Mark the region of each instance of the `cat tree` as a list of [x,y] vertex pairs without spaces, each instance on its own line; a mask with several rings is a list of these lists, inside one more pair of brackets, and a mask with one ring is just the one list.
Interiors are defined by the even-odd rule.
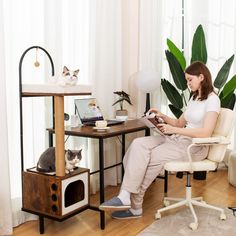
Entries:
[[[36,49],[36,60],[34,64],[37,68],[40,64],[37,59],[37,49],[43,50],[49,59],[51,66],[51,75],[54,76],[54,66],[53,61],[49,53],[43,48],[39,46],[33,46],[25,50],[20,59],[19,66],[19,84],[20,118],[20,132],[21,154],[22,186],[22,210],[39,215],[40,233],[44,233],[44,217],[50,218],[59,221],[66,219],[74,215],[83,210],[88,208],[89,204],[89,170],[84,168],[80,168],[69,175],[65,175],[64,137],[64,96],[87,95],[91,95],[91,87],[87,85],[80,85],[61,87],[63,86],[48,84],[22,84],[22,64],[25,56],[31,49]],[[24,155],[23,132],[23,123],[22,100],[23,97],[44,97],[50,95],[53,99],[53,129],[55,129],[55,141],[56,163],[56,176],[47,175],[42,173],[33,172],[24,168]],[[49,146],[53,146],[53,138],[51,134]]]

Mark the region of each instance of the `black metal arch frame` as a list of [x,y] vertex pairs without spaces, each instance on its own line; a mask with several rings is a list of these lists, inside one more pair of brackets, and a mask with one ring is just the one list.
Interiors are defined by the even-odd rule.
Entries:
[[[24,166],[23,149],[23,121],[22,116],[23,118],[22,107],[22,66],[23,60],[25,56],[30,50],[35,49],[40,49],[48,56],[51,66],[51,72],[53,77],[54,75],[54,64],[52,58],[48,52],[43,47],[37,46],[32,46],[30,47],[24,51],[20,59],[19,66],[19,95],[20,113],[20,136],[21,154],[21,170],[24,171]],[[53,115],[54,113],[54,101],[53,104]],[[54,125],[54,117],[53,119],[53,127]]]

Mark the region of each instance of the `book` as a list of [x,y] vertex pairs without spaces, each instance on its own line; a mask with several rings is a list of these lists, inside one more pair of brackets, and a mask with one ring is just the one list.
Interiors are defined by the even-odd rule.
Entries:
[[164,123],[163,119],[156,117],[154,113],[150,113],[152,114],[147,114],[141,118],[140,119],[141,122],[145,124],[145,125],[153,130],[159,134],[163,136],[165,135],[164,133],[160,131],[160,130],[157,126],[158,124],[163,123]]

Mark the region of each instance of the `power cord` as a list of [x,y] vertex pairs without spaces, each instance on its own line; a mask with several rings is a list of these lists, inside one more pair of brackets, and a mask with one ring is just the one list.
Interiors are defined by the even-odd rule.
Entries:
[[70,136],[69,134],[64,142],[65,143],[66,143]]

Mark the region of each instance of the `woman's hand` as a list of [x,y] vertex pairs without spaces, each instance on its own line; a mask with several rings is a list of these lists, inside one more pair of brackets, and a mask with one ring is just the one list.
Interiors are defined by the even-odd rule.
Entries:
[[164,119],[165,115],[159,111],[155,108],[150,108],[152,109],[149,109],[148,113],[155,113],[157,117],[159,117],[163,119]]
[[158,124],[157,127],[159,128],[162,133],[167,134],[172,134],[176,133],[176,128],[170,125],[166,124]]

